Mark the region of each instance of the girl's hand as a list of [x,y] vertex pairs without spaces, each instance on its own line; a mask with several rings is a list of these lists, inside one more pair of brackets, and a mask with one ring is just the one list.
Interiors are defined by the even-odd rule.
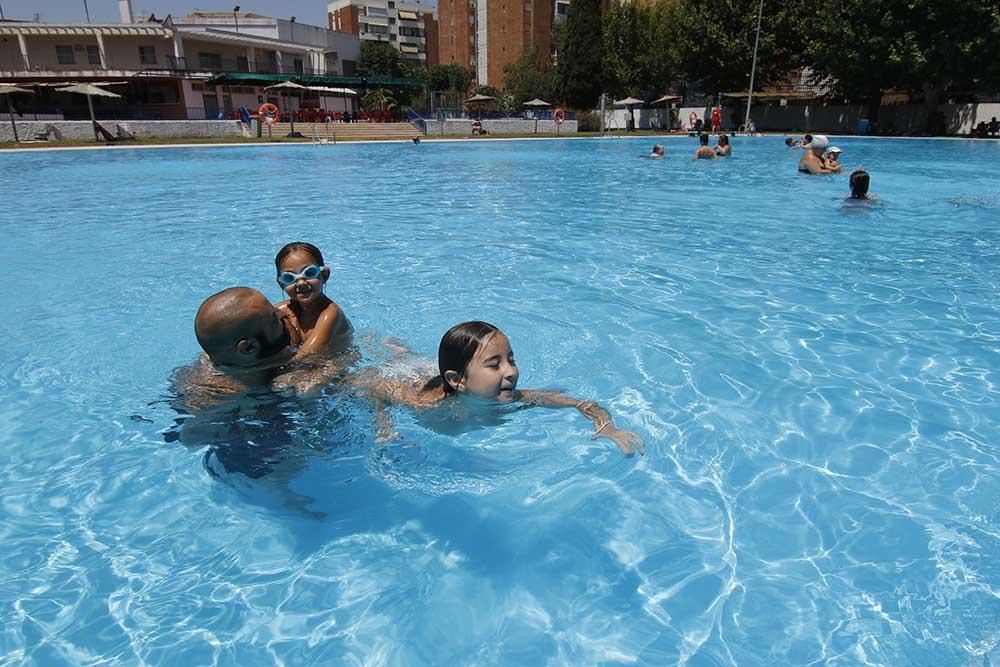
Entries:
[[596,432],[593,438],[603,437],[607,437],[615,442],[624,455],[629,456],[638,451],[641,457],[644,455],[644,441],[640,436],[630,431],[620,429],[610,424]]

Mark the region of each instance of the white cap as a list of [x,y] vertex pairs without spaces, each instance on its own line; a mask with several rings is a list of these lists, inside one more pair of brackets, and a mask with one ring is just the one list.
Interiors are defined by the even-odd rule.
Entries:
[[842,150],[837,147],[834,146],[829,148],[828,152],[831,153],[838,153],[836,154],[842,153]]
[[815,148],[824,149],[828,147],[830,142],[828,138],[824,135],[814,135],[811,142],[811,148]]

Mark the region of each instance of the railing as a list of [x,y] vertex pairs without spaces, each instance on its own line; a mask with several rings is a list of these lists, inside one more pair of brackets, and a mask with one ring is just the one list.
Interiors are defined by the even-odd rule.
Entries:
[[[503,120],[501,119],[553,120],[554,109],[515,111],[484,111],[480,112],[462,109],[435,109],[433,113],[428,110],[421,110],[422,117],[435,120],[466,119],[470,120],[477,119],[485,120],[490,119]],[[565,115],[565,120],[576,120],[575,112],[567,111]]]
[[[304,75],[317,75],[323,73],[316,68],[284,63],[280,66],[272,63],[265,63],[239,58],[198,59],[182,57],[168,56],[162,68],[173,71],[227,72],[242,73]],[[156,65],[146,65],[146,69],[156,69]]]
[[417,112],[411,107],[407,107],[407,117],[410,123],[415,125],[425,136],[427,133],[426,120]]

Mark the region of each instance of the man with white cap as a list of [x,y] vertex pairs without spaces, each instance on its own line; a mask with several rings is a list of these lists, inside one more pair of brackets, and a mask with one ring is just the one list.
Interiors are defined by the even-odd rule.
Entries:
[[828,174],[836,172],[828,167],[823,156],[824,152],[829,146],[829,139],[824,135],[814,135],[809,149],[803,155],[798,166],[799,171],[814,174]]

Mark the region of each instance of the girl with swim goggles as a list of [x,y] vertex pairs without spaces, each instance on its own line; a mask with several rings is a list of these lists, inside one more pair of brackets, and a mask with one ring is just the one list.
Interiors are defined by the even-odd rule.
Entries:
[[289,298],[276,306],[280,310],[288,313],[290,324],[296,328],[303,341],[296,358],[326,349],[341,350],[349,344],[353,329],[346,316],[337,304],[325,295],[324,291],[331,272],[325,265],[321,251],[314,245],[302,241],[286,244],[275,257],[276,283]]

